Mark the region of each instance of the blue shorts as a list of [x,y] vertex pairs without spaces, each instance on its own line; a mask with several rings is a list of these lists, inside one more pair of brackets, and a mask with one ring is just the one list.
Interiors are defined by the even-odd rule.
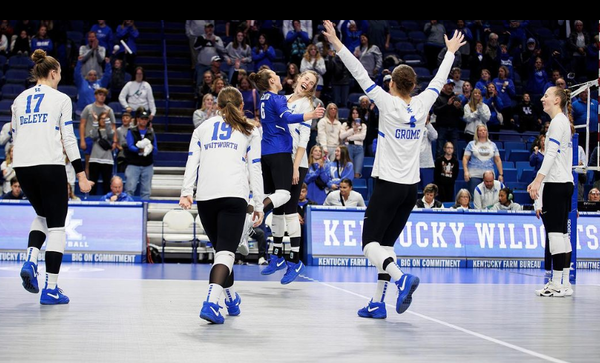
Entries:
[[94,142],[92,138],[88,137],[85,138],[86,146],[86,150],[84,150],[84,153],[87,155],[91,155],[92,147],[93,149],[93,144]]

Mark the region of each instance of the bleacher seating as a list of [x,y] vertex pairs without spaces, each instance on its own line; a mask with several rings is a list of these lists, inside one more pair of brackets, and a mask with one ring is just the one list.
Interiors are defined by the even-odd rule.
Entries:
[[8,83],[4,85],[3,84],[1,93],[2,95],[2,99],[12,100],[12,99],[16,98],[19,94],[25,90],[25,86],[20,84],[12,83]]
[[24,86],[25,86],[30,75],[28,71],[25,69],[20,69],[10,68],[5,74],[5,82],[7,83],[20,84]]
[[[359,104],[359,98],[365,94],[361,92],[360,93],[356,92],[355,92],[348,94],[347,103],[347,107],[350,108],[353,106],[358,106]],[[342,106],[338,105],[339,106],[341,107]]]
[[350,109],[346,107],[338,107],[338,117],[340,121],[346,121],[350,115]]
[[530,152],[526,150],[512,150],[508,156],[508,160],[516,162],[517,161],[528,161],[530,157]]

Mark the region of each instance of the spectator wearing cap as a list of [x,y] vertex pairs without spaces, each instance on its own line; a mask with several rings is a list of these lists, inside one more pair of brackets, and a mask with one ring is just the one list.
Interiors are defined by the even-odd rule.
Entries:
[[382,84],[382,88],[387,92],[389,92],[390,87],[389,86],[390,82],[392,78],[391,74],[387,74],[383,76]]
[[82,63],[81,59],[77,61],[74,73],[74,82],[78,90],[78,98],[76,106],[76,113],[81,114],[82,110],[88,105],[95,102],[95,91],[100,88],[108,88],[112,75],[112,67],[107,57],[104,73],[101,79],[99,79],[97,71],[91,69],[84,77],[81,72]]
[[209,71],[211,72],[213,79],[213,84],[216,79],[221,79],[226,83],[224,84],[229,84],[229,78],[227,74],[223,71],[221,70],[222,62],[223,61],[221,57],[217,55],[216,55],[211,58],[211,65]]
[[225,54],[226,50],[223,42],[221,38],[214,34],[214,24],[210,22],[205,23],[205,31],[204,35],[198,36],[195,41],[194,46],[198,53],[196,68],[196,84],[201,84],[203,73],[211,67],[211,63],[214,56],[219,56]]
[[125,172],[126,178],[126,193],[133,196],[139,182],[140,185],[140,195],[142,200],[149,200],[152,186],[153,168],[153,159],[158,152],[156,135],[151,127],[149,127],[149,121],[150,113],[142,107],[139,107],[136,112],[136,126],[130,128],[127,137],[127,146],[125,149],[125,153],[128,165]]
[[134,110],[136,110],[140,107],[150,111],[150,122],[156,114],[156,108],[152,88],[149,83],[145,79],[145,73],[143,67],[136,67],[135,72],[135,78],[124,85],[119,96],[119,101],[121,105],[126,111],[131,113]]
[[444,155],[443,146],[449,140],[453,145],[457,145],[459,125],[463,124],[462,118],[464,114],[464,111],[460,97],[456,96],[453,91],[455,84],[452,79],[448,79],[446,83],[443,87],[436,101],[433,106],[433,112],[436,116],[436,120],[435,127],[438,133],[437,150],[436,155]]
[[108,90],[105,88],[99,88],[94,91],[95,99],[93,103],[88,104],[81,113],[81,117],[79,126],[80,142],[80,147],[85,155],[85,166],[86,172],[89,178],[89,161],[93,146],[93,138],[89,136],[94,127],[98,125],[98,116],[107,111],[107,120],[105,120],[106,126],[112,129],[111,135],[115,135],[111,138],[111,142],[114,142],[114,150],[118,139],[116,136],[116,119],[113,111],[110,107],[106,105],[106,98],[108,94]]

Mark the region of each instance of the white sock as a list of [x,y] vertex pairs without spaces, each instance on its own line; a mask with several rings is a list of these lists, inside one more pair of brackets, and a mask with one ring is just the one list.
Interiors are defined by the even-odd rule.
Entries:
[[562,270],[562,282],[564,286],[568,286],[569,287],[571,286],[570,279],[570,268],[566,268]]
[[207,297],[206,301],[213,303],[217,303],[218,304],[219,299],[223,291],[223,287],[222,286],[215,283],[210,283],[209,286]]
[[48,289],[55,289],[57,285],[58,275],[59,274],[50,273],[46,273],[46,284],[45,288]]
[[38,256],[40,251],[38,248],[34,247],[28,247],[27,250],[27,262],[32,262],[37,265],[38,261]]
[[224,291],[225,300],[226,302],[230,302],[234,300],[236,296],[236,293],[232,286],[228,288],[226,288],[222,291]]
[[382,280],[378,280],[377,282],[377,286],[376,290],[375,295],[372,300],[374,301],[372,302],[384,302],[389,282],[390,281]]
[[553,270],[552,281],[554,285],[558,287],[562,287],[562,282],[561,284],[563,271],[561,270]]

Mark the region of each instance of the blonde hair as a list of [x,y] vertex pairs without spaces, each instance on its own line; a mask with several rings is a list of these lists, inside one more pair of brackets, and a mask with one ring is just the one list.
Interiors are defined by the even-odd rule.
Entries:
[[[476,88],[472,90],[470,99],[469,100],[468,104],[471,111],[474,112],[477,110],[477,106],[482,103],[483,99],[483,95],[481,94],[481,90],[478,88]],[[473,96],[474,96],[475,92],[479,92],[479,93],[482,97],[477,101],[475,100]]]
[[571,100],[571,91],[567,89],[563,89],[559,87],[554,86],[554,95],[560,99],[560,108],[564,114],[565,113],[568,118],[570,123],[571,135],[575,133],[574,123],[572,115],[573,112]]
[[474,142],[477,143],[479,142],[478,131],[480,128],[484,128],[485,129],[487,133],[486,136],[486,141],[484,142],[488,142],[490,141],[489,137],[489,133],[486,125],[484,124],[480,124],[476,126],[476,128],[473,139],[474,139]]

